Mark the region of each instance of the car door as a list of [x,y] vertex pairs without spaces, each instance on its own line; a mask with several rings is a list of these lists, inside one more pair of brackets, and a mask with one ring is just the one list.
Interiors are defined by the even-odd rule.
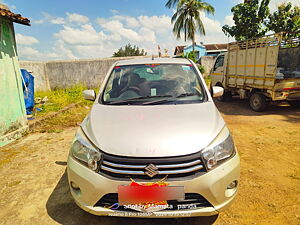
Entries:
[[224,69],[224,55],[219,55],[216,60],[211,74],[212,82],[212,86],[214,86],[218,83],[223,83]]

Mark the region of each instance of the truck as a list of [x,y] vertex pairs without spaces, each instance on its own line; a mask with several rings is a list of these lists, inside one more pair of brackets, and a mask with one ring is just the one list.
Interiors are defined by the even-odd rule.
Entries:
[[264,111],[270,102],[278,103],[284,101],[295,107],[300,107],[300,33],[284,33],[282,32],[261,37],[237,42],[228,43],[228,51],[219,55],[216,59],[210,74],[211,76],[211,87],[216,86],[224,87],[224,92],[222,96],[218,97],[218,101],[227,101],[233,96],[239,96],[240,99],[248,99],[250,107],[255,111]]

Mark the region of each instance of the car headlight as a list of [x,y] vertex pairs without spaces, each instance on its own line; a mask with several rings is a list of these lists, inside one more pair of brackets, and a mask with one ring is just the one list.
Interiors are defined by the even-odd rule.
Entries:
[[235,147],[233,141],[233,140],[227,127],[224,127],[217,137],[215,138],[213,142],[202,151],[202,156],[205,162],[207,168],[210,170],[222,163],[233,156],[235,153]]
[[73,157],[85,165],[89,168],[94,171],[97,171],[98,167],[98,163],[101,159],[101,154],[91,143],[83,132],[81,128],[80,127],[76,133],[76,134],[71,147],[71,153]]

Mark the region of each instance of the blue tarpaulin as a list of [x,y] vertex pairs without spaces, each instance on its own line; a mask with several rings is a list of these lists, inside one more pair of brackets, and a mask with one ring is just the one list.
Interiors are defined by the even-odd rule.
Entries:
[[28,115],[32,114],[34,105],[34,76],[24,69],[21,69],[21,71],[23,79],[23,88],[25,103],[26,110],[26,114]]

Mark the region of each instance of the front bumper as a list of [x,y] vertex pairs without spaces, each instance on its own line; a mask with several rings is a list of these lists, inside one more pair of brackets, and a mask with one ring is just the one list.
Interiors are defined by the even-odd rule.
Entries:
[[[109,216],[134,217],[146,217],[150,218],[159,217],[183,217],[206,216],[214,215],[228,207],[233,200],[237,193],[237,189],[232,191],[228,192],[227,187],[232,181],[239,181],[240,171],[240,160],[238,154],[226,162],[209,172],[196,178],[190,180],[166,181],[171,185],[180,186],[184,186],[186,193],[197,193],[204,197],[204,198],[213,206],[188,210],[165,210],[151,213],[133,212],[114,210],[94,205],[105,195],[109,193],[117,193],[118,185],[127,185],[131,183],[131,181],[117,181],[106,178],[97,173],[92,171],[75,160],[70,155],[68,159],[68,166],[67,171],[71,194],[75,200],[76,204],[84,210],[94,215]],[[71,182],[75,183],[80,189],[79,191],[70,186]]]

